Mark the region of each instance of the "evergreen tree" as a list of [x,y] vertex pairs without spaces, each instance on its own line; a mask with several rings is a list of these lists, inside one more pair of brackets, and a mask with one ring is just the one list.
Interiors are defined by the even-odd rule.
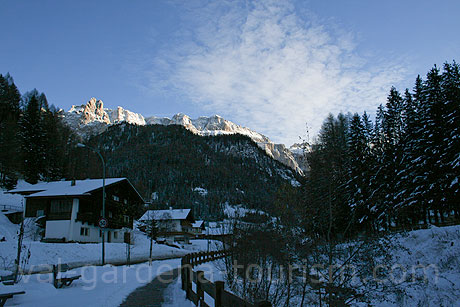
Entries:
[[455,61],[451,64],[445,63],[441,81],[443,98],[445,105],[445,115],[444,120],[445,124],[444,145],[444,151],[442,155],[444,157],[446,182],[445,183],[447,210],[455,212],[457,218],[460,218],[460,210],[458,204],[460,200],[460,124],[460,66]]
[[0,73],[0,187],[12,188],[16,182],[20,163],[19,156],[19,142],[17,137],[18,131],[18,121],[20,114],[19,101],[20,103],[20,94],[11,76],[8,73],[4,78]]
[[312,146],[312,150],[307,159],[310,167],[310,170],[306,182],[305,190],[306,194],[305,201],[305,207],[303,227],[310,235],[331,239],[339,234],[343,235],[345,234],[349,235],[352,211],[349,206],[346,185],[348,178],[348,118],[341,113],[335,118],[330,114],[321,127],[317,143]]
[[39,107],[39,102],[36,96],[32,95],[29,99],[27,99],[23,116],[20,121],[20,135],[21,135],[24,175],[26,181],[30,183],[35,183],[39,180],[44,168],[45,153],[44,134],[41,118],[41,111]]
[[349,159],[349,180],[347,183],[347,188],[350,199],[350,206],[353,210],[358,226],[359,230],[374,231],[374,219],[370,202],[370,188],[371,172],[372,168],[369,148],[370,142],[370,138],[371,124],[366,113],[363,116],[363,121],[357,112],[353,116],[350,122],[348,151]]
[[445,150],[444,146],[446,145],[447,130],[445,118],[446,112],[445,104],[443,97],[441,82],[442,78],[436,65],[427,75],[423,89],[425,101],[422,106],[424,118],[421,119],[425,124],[423,131],[422,138],[424,141],[425,161],[421,162],[425,165],[420,165],[425,173],[425,182],[423,194],[423,198],[427,201],[430,209],[435,211],[435,221],[443,220],[443,206],[446,202],[445,191],[447,187],[447,183],[445,173],[447,169]]

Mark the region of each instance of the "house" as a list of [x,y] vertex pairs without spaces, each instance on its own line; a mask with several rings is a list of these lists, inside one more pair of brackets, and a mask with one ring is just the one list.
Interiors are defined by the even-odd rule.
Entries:
[[192,231],[195,235],[196,236],[202,235],[204,233],[205,229],[204,221],[200,220],[192,224]]
[[169,210],[147,210],[140,219],[141,222],[146,223],[153,220],[156,222],[156,226],[158,230],[157,234],[158,238],[164,238],[170,241],[180,241],[188,243],[190,238],[194,237],[194,234],[192,230],[192,225],[195,221],[191,209],[174,209],[170,208]]
[[[80,180],[45,182],[21,187],[7,192],[13,194],[19,194],[24,196],[24,217],[44,217],[44,224],[45,228],[44,241],[102,242],[102,232],[98,224],[102,214],[102,195],[103,179],[97,179]],[[106,242],[124,242],[124,233],[133,230],[133,218],[143,202],[142,198],[127,178],[106,178],[105,183],[106,198],[105,205],[105,214],[108,224],[104,232]]]

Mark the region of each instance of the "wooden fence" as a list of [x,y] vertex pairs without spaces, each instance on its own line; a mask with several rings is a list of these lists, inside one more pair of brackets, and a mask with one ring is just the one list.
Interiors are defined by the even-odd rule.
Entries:
[[[271,307],[271,303],[264,301],[253,304],[248,302],[224,289],[224,282],[222,281],[211,282],[204,277],[204,271],[193,272],[193,267],[197,265],[225,257],[231,254],[229,251],[213,251],[205,253],[207,252],[194,253],[187,255],[182,258],[181,276],[182,284],[182,288],[186,293],[186,297],[197,306],[204,306],[211,307],[204,301],[205,293],[214,299],[214,307],[232,307],[236,306],[241,307]],[[196,283],[196,293],[193,289],[193,283]]]

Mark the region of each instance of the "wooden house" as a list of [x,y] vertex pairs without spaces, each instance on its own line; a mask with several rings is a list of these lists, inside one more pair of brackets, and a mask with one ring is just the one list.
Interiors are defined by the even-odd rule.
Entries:
[[194,237],[194,234],[192,230],[192,225],[195,221],[191,209],[174,209],[170,208],[169,210],[147,210],[140,219],[141,222],[146,223],[153,220],[155,221],[158,232],[157,234],[158,238],[164,238],[171,241],[188,242],[190,238]]
[[[102,232],[98,224],[102,214],[102,195],[103,179],[98,179],[45,182],[10,190],[9,193],[24,195],[24,217],[44,217],[45,232],[44,241],[102,242]],[[133,219],[144,202],[142,198],[127,178],[107,178],[105,183],[106,197],[105,214],[108,224],[104,232],[106,242],[124,242],[124,232],[132,231],[133,226]]]
[[192,232],[196,235],[194,236],[199,236],[203,235],[205,230],[205,226],[204,221],[200,220],[196,221],[192,224]]

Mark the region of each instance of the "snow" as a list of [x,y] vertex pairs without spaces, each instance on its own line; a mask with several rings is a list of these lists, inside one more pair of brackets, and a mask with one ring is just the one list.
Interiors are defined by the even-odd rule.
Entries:
[[[352,306],[377,306],[381,307],[394,306],[460,306],[460,225],[445,227],[435,227],[398,234],[394,234],[390,238],[392,243],[389,251],[392,259],[389,265],[391,270],[384,283],[377,289],[371,289],[361,285],[354,284],[362,290],[371,291],[367,294],[370,300],[369,305],[353,301]],[[206,279],[213,281],[226,279],[225,265],[221,259],[216,261],[205,263],[195,267],[194,271],[203,270]],[[170,293],[174,293],[175,297],[181,298],[185,297],[185,293],[181,290],[179,285],[170,285]],[[167,306],[181,306],[181,299],[169,298]],[[212,299],[205,301],[212,306]],[[315,295],[315,291],[311,291],[308,295]],[[296,302],[297,297],[293,297],[291,301]],[[407,276],[404,280],[401,272]],[[231,290],[226,286],[227,291]]]
[[159,220],[182,220],[187,218],[191,211],[191,209],[170,209],[168,210],[149,210],[145,212],[143,216],[138,220],[143,221],[147,221],[152,219]]
[[[171,284],[165,291],[165,302],[162,307],[190,306],[194,306],[190,301],[186,300],[186,293],[182,290],[181,285],[180,278],[175,283]],[[219,267],[219,260],[212,262],[208,262],[197,266],[193,268],[193,271],[203,271],[204,277],[212,282],[219,281],[225,281],[224,276],[222,271]],[[214,299],[205,292],[204,296],[206,304],[210,306],[214,306]],[[196,290],[196,284],[192,282],[192,287],[195,292]]]
[[196,192],[202,196],[206,196],[208,193],[209,192],[205,189],[200,187],[197,187],[192,190],[195,192]]
[[[23,266],[23,270],[37,272],[45,269],[50,265],[60,263],[65,263],[73,267],[80,266],[86,264],[97,264],[101,263],[101,243],[89,243],[85,244],[75,243],[44,243],[32,240],[35,238],[33,231],[27,231],[27,226],[26,229],[23,244],[23,255],[27,256],[30,252],[30,257]],[[17,251],[17,238],[19,230],[19,225],[12,224],[5,215],[0,212],[0,237],[5,237],[6,242],[0,242],[0,270],[3,270],[2,275],[8,275],[13,269]],[[149,252],[150,240],[141,232],[134,230],[134,243],[131,247],[131,261],[146,261],[149,257]],[[127,255],[126,244],[120,243],[105,243],[106,255],[106,262],[111,263],[122,263],[126,261]],[[186,249],[179,249],[160,244],[153,244],[153,259],[162,259],[174,257],[180,257],[190,252]],[[187,248],[199,250],[202,246],[191,245],[187,245]]]
[[57,289],[52,285],[52,274],[36,274],[23,276],[20,282],[13,287],[27,293],[15,297],[7,301],[6,306],[107,306],[119,306],[127,296],[137,288],[142,286],[154,279],[157,275],[171,270],[180,266],[180,259],[171,259],[173,260],[153,261],[151,266],[146,263],[129,266],[117,266],[107,265],[102,267],[92,266],[87,266],[72,270],[72,274],[81,275],[81,278],[75,281],[68,287]]
[[18,210],[22,210],[23,206],[23,196],[6,193],[5,191],[0,190],[0,209],[3,209],[3,206],[14,207],[18,208]]
[[[103,179],[87,179],[85,180],[76,180],[74,186],[72,186],[71,181],[64,181],[42,182],[33,185],[31,184],[16,188],[8,191],[8,193],[33,193],[32,197],[53,196],[74,196],[83,195],[95,190],[102,188],[103,184]],[[120,182],[129,179],[123,178],[106,178],[105,183],[106,186]]]
[[202,226],[204,222],[205,221],[200,220],[198,221],[197,221],[194,223],[192,225],[193,228],[198,228],[202,227]]
[[[186,299],[186,295],[185,291],[182,290],[181,286],[181,282],[179,278],[178,278],[176,282],[172,283],[166,290],[164,294],[164,302],[161,307],[178,307],[176,306],[185,307],[195,307],[195,305],[190,301]],[[212,306],[214,305],[209,305]]]
[[245,216],[248,214],[253,214],[268,215],[267,213],[261,210],[251,209],[246,208],[242,205],[238,205],[234,206],[230,205],[226,203],[225,202],[223,211],[225,215],[229,218],[234,219],[240,218]]
[[[423,277],[423,268],[416,269],[416,265],[425,266],[427,269],[427,283],[414,281],[403,283],[399,286],[406,292],[403,305],[408,306],[460,306],[458,299],[460,295],[460,225],[456,226],[442,227],[437,227],[433,226],[429,229],[424,229],[410,232],[407,234],[396,235],[393,239],[395,246],[401,246],[401,248],[396,248],[391,251],[394,263],[407,269],[407,274],[411,275],[414,269],[416,279]],[[390,303],[375,302],[375,306],[388,306]]]

